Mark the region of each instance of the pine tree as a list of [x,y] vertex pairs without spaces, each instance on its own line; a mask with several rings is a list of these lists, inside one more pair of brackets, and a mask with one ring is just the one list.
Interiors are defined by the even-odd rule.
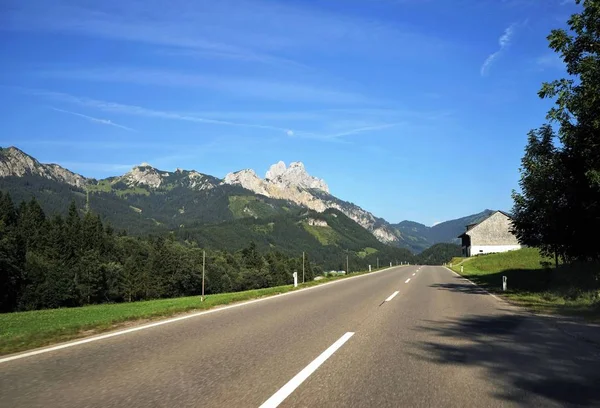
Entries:
[[4,312],[13,310],[17,305],[22,289],[24,277],[25,251],[23,243],[17,229],[17,222],[18,216],[9,194],[0,193],[0,311]]

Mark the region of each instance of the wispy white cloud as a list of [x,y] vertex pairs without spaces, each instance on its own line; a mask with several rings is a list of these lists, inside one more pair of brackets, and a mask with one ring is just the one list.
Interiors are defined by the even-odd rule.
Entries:
[[[138,106],[105,101],[84,97],[80,97],[63,93],[57,92],[34,90],[25,90],[29,93],[59,101],[65,102],[96,109],[106,112],[128,115],[191,122],[216,125],[256,128],[261,129],[274,130],[286,133],[290,129],[279,127],[266,125],[242,123],[210,119],[176,112],[150,109]],[[91,120],[98,120],[97,118],[93,118],[86,115],[81,115],[74,112],[53,108],[53,109],[84,117]],[[104,123],[115,125],[114,122],[107,121],[111,123]]]
[[110,69],[98,69],[67,71],[48,71],[39,73],[45,77],[55,77],[76,80],[149,85],[179,87],[198,87],[224,93],[231,97],[253,99],[300,102],[308,102],[316,104],[345,104],[374,103],[371,99],[358,93],[337,90],[323,86],[287,81],[280,81],[260,78],[214,75],[191,74],[177,71],[125,68],[112,68]]
[[486,76],[491,66],[504,51],[510,46],[511,42],[516,30],[517,25],[518,24],[514,23],[506,28],[503,34],[498,41],[500,48],[495,52],[489,55],[486,59],[481,67],[480,72],[482,76]]
[[[314,52],[364,54],[380,53],[402,57],[426,53],[433,55],[448,49],[446,41],[428,34],[418,32],[399,23],[391,24],[345,13],[333,13],[315,4],[293,4],[289,2],[274,3],[262,0],[222,0],[218,1],[202,0],[191,2],[186,0],[156,1],[132,0],[125,1],[111,0],[100,2],[74,2],[66,0],[55,0],[50,6],[46,0],[30,0],[26,2],[16,2],[9,10],[8,24],[3,25],[2,29],[67,33],[118,41],[135,42],[181,50],[198,51],[196,55],[211,58],[230,58],[276,64],[303,63],[295,60],[307,48]],[[389,44],[403,44],[403,47],[390,47]]]
[[283,67],[305,70],[313,70],[309,65],[288,58],[248,51],[240,50],[233,51],[229,50],[201,49],[177,48],[162,48],[154,52],[158,55],[170,57],[185,57],[197,59],[215,59],[230,60],[238,62],[261,63],[261,64],[280,65]]
[[103,119],[90,116],[75,112],[67,110],[51,107],[52,110],[80,117],[88,120],[95,123],[112,126],[128,131],[133,132],[137,132],[136,130],[131,128],[114,122],[108,119]]
[[[40,90],[34,90],[20,89],[23,91],[41,97],[107,112],[118,114],[197,123],[211,125],[218,125],[262,129],[280,132],[289,137],[295,137],[316,139],[324,141],[337,141],[346,136],[362,133],[378,131],[400,125],[400,122],[373,123],[372,121],[355,119],[351,120],[346,119],[342,120],[338,118],[330,119],[324,118],[320,126],[327,125],[320,131],[308,131],[291,127],[275,126],[264,124],[246,123],[212,119],[182,112],[158,110],[137,106],[105,101],[84,97],[80,97],[64,93]],[[70,111],[59,109],[68,113],[75,113]],[[86,118],[92,118],[85,115]]]
[[375,125],[356,128],[352,128],[333,133],[322,133],[300,132],[296,132],[296,136],[314,139],[330,141],[335,141],[340,139],[346,136],[353,135],[361,133],[378,131],[386,129],[400,125],[402,123],[384,123]]

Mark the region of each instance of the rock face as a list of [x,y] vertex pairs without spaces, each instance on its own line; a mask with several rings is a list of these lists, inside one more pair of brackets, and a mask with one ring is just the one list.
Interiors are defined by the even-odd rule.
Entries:
[[297,187],[309,189],[317,189],[329,193],[329,189],[326,183],[321,179],[309,175],[306,171],[303,163],[299,162],[292,162],[289,168],[287,168],[284,162],[281,161],[276,164],[272,165],[270,169],[266,174],[265,181],[277,185],[281,188],[288,188]]
[[254,170],[248,169],[232,173],[227,174],[224,180],[224,184],[239,185],[258,194],[260,194],[269,197],[271,196],[268,191],[267,187],[267,183],[258,177]]
[[131,187],[143,185],[153,188],[157,188],[163,183],[163,178],[159,171],[146,163],[143,163],[139,166],[135,166],[132,170],[121,177],[121,180]]
[[328,223],[324,220],[309,218],[307,221],[308,225],[313,226],[323,227],[327,227],[328,225]]
[[276,164],[272,165],[266,174],[265,179],[270,180],[274,180],[284,174],[286,170],[286,166],[284,162],[280,161]]
[[316,211],[322,212],[330,208],[337,209],[372,233],[379,241],[386,243],[395,243],[399,241],[398,236],[395,235],[395,230],[382,220],[377,218],[369,212],[353,204],[337,199],[329,193],[329,189],[324,180],[312,176],[307,172],[302,162],[292,162],[288,168],[282,160],[276,164],[272,165],[266,174],[265,179],[261,179],[253,170],[249,169],[228,174],[223,181],[227,184],[239,185],[258,194],[273,198],[287,200]]
[[[39,176],[59,182],[65,183],[78,188],[84,188],[88,185],[93,185],[98,183],[97,179],[87,178],[66,169],[56,164],[43,164],[15,147],[0,148],[0,177],[7,177],[12,176],[21,177],[31,175]],[[132,170],[122,176],[114,177],[107,179],[112,183],[123,182],[129,187],[135,187],[140,186],[155,189],[168,186],[179,186],[197,190],[209,190],[214,188],[222,182],[216,178],[202,174],[196,171],[189,171],[178,169],[172,173],[158,170],[147,163],[142,163],[141,165],[133,167]]]
[[0,177],[35,175],[60,182],[66,183],[76,187],[82,188],[92,180],[70,171],[56,164],[43,164],[15,147],[0,149]]
[[113,179],[113,183],[119,181],[123,182],[130,187],[144,186],[153,189],[176,187],[183,187],[199,191],[212,189],[220,182],[216,178],[202,174],[196,171],[190,171],[179,169],[172,173],[159,170],[151,166],[147,163],[142,163],[141,165],[133,167],[131,171],[122,176]]

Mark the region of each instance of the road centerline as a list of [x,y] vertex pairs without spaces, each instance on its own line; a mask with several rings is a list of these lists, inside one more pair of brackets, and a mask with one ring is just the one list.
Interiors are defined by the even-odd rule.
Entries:
[[405,283],[409,283],[411,279],[412,278],[408,278],[405,282]]
[[276,408],[297,388],[331,356],[349,340],[355,333],[353,332],[347,332],[320,355],[302,370],[259,407],[262,408]]
[[385,302],[389,302],[390,301],[397,295],[398,295],[399,291],[396,291],[392,294],[387,298],[386,298]]

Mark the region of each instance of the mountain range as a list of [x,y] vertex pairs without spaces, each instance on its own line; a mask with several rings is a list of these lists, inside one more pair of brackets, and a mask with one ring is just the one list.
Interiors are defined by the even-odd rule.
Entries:
[[[263,179],[250,169],[230,173],[222,179],[191,170],[178,169],[172,172],[159,170],[144,162],[123,175],[99,180],[85,177],[55,164],[44,164],[15,147],[0,148],[0,189],[9,192],[16,202],[35,197],[48,213],[64,212],[73,199],[82,208],[88,206],[117,228],[133,233],[156,233],[171,231],[185,238],[214,246],[225,245],[214,238],[239,240],[240,235],[252,240],[262,241],[265,246],[283,246],[290,244],[276,241],[277,229],[282,223],[297,231],[286,230],[286,237],[306,235],[324,246],[352,247],[357,251],[386,251],[388,247],[404,248],[417,253],[439,242],[454,242],[465,226],[486,217],[491,210],[438,224],[432,227],[410,221],[391,224],[356,205],[333,196],[324,180],[311,176],[301,162],[290,163],[289,167],[282,162],[273,165]],[[301,240],[293,240],[297,246],[302,246]],[[362,245],[349,245],[351,241]]]

